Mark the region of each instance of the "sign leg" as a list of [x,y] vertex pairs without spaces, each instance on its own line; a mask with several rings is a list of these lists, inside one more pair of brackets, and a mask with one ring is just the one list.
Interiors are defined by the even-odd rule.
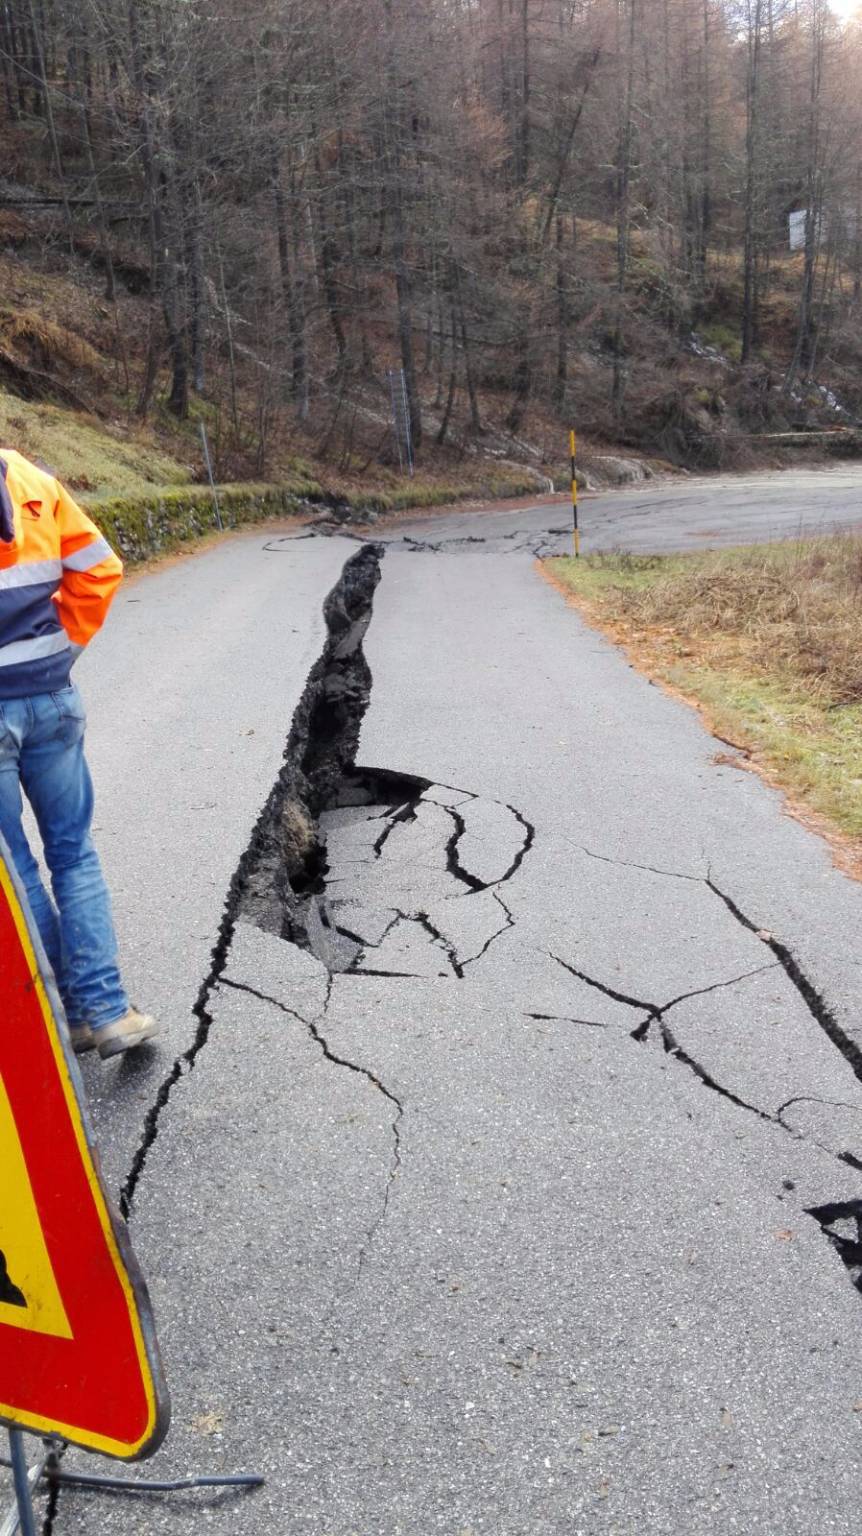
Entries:
[[26,1458],[23,1433],[19,1430],[9,1429],[10,1450],[17,1506],[18,1523],[23,1536],[36,1536],[36,1527],[32,1499],[30,1479]]
[[32,1501],[33,1491],[43,1477],[49,1490],[63,1487],[107,1490],[132,1496],[155,1493],[171,1493],[200,1489],[229,1489],[240,1493],[252,1491],[265,1485],[265,1478],[257,1474],[196,1476],[160,1481],[136,1480],[61,1470],[58,1441],[43,1441],[44,1455],[32,1468],[27,1466],[24,1436],[21,1431],[9,1428],[11,1458],[0,1457],[0,1465],[10,1466],[13,1470],[16,1498],[16,1503],[0,1523],[0,1536],[16,1536],[20,1529],[22,1536],[38,1536]]

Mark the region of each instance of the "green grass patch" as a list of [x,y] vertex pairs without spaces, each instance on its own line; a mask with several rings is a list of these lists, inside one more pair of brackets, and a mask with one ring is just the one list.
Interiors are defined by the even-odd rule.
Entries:
[[747,748],[769,777],[830,822],[845,836],[862,842],[862,535],[841,535],[829,538],[674,557],[610,555],[549,560],[548,567],[555,579],[582,604],[587,614],[627,646],[642,667],[701,705],[720,734]]
[[29,402],[0,391],[0,440],[6,446],[15,448],[29,458],[41,461],[73,490],[121,496],[143,491],[153,486],[180,485],[192,481],[192,470],[145,437],[124,428],[109,431],[94,417],[49,404]]
[[[595,554],[576,560],[572,557],[556,558],[547,562],[554,575],[572,588],[573,592],[592,600],[603,600],[622,610],[625,606],[625,595],[648,590],[660,575],[670,576],[679,568],[686,557],[639,556],[624,554]],[[616,593],[621,595],[615,603]]]
[[751,749],[769,767],[775,779],[830,820],[843,833],[862,842],[862,705],[848,706],[839,711],[829,711],[806,696],[805,689],[789,682],[705,664],[667,666],[667,681],[703,705],[719,733]]
[[738,363],[741,358],[741,340],[738,328],[722,323],[715,322],[704,325],[699,334],[704,342],[720,351],[733,362]]
[[[80,498],[108,540],[130,565],[167,555],[217,531],[214,505],[209,487],[189,486],[163,490],[135,496],[101,498],[89,496]],[[218,492],[219,509],[223,527],[227,530],[275,518],[294,517],[308,510],[302,496],[320,489],[311,482],[301,482],[288,486],[241,484],[220,486]]]

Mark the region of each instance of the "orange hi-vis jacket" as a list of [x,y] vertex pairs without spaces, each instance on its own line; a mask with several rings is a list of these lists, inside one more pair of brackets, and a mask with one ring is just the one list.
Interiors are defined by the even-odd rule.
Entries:
[[68,685],[71,667],[77,655],[101,627],[122,576],[122,564],[98,530],[58,481],[13,450],[0,449],[0,699],[57,691]]

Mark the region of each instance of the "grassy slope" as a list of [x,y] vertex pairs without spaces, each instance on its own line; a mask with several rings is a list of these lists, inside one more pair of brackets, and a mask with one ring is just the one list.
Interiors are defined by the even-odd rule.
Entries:
[[[194,442],[160,441],[153,429],[136,427],[126,422],[110,422],[57,405],[25,401],[0,389],[0,445],[13,447],[46,465],[90,506],[106,499],[128,501],[192,485],[193,478],[200,479],[199,446]],[[272,483],[299,496],[318,496],[325,488],[360,509],[387,513],[402,509],[443,506],[471,496],[489,499],[531,494],[537,489],[537,478],[527,470],[505,469],[497,465],[472,463],[460,473],[420,473],[413,479],[382,469],[365,480],[329,475],[293,457],[272,473]],[[182,462],[178,455],[187,446],[189,462]],[[249,491],[261,489],[257,482],[252,482]]]
[[146,307],[140,299],[123,293],[116,314],[103,300],[101,281],[82,263],[70,271],[56,269],[36,256],[0,252],[0,359],[38,371],[33,390],[24,399],[5,366],[0,369],[0,441],[50,465],[74,490],[127,495],[155,486],[189,483],[200,460],[193,428],[179,431],[158,417],[143,426],[130,413],[122,367],[116,361],[118,325],[130,351],[130,383],[139,377],[140,363],[133,353],[146,335]]
[[753,766],[790,795],[792,801],[822,817],[842,836],[852,864],[862,869],[862,537],[849,535],[829,539],[673,558],[615,556],[547,561],[547,570],[589,618],[625,645],[638,665],[703,708],[717,733],[747,750]]
[[174,486],[188,483],[192,478],[191,468],[143,433],[137,437],[126,428],[111,428],[94,417],[52,404],[29,402],[0,391],[0,440],[5,446],[16,447],[27,456],[47,463],[72,489],[100,494],[134,495],[154,486]]

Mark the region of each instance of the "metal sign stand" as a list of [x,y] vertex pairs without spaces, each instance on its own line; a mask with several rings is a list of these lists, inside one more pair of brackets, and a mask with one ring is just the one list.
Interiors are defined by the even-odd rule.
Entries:
[[20,1526],[22,1536],[37,1536],[32,1499],[32,1490],[47,1465],[47,1457],[30,1474],[27,1465],[22,1432],[9,1429],[10,1452],[16,1498],[16,1506],[10,1513],[0,1530],[0,1536],[13,1536]]
[[405,372],[403,368],[388,370],[388,375],[392,407],[394,428],[399,457],[399,463],[402,474],[406,466],[409,476],[413,478],[415,465],[412,435],[412,420]]
[[[61,1395],[75,1375],[66,1354],[57,1382],[51,1382],[51,1356],[41,1356],[44,1393],[37,1410],[27,1396],[35,1366],[25,1358],[24,1385],[15,1379],[14,1366],[22,1357],[5,1348],[0,1356],[3,1420],[8,1431],[10,1456],[0,1461],[12,1470],[16,1503],[0,1524],[0,1536],[37,1536],[33,1494],[43,1481],[52,1495],[63,1486],[137,1494],[165,1493],[196,1488],[260,1488],[266,1480],[260,1475],[204,1476],[172,1481],[142,1481],[61,1470],[61,1457],[68,1443],[125,1461],[151,1457],[162,1443],[170,1421],[170,1403],[158,1349],[148,1296],[122,1221],[112,1207],[100,1178],[95,1143],[66,1028],[61,1000],[7,847],[0,835],[0,975],[4,1021],[11,1020],[8,1036],[33,1053],[40,1077],[40,1106],[52,1105],[51,1137],[63,1153],[64,1192],[73,1204],[78,1230],[87,1233],[86,1264],[72,1246],[63,1251],[66,1304],[81,1333],[69,1328],[64,1349],[93,1350],[95,1338],[82,1313],[83,1284],[94,1275],[115,1296],[110,1349],[91,1362],[91,1391],[99,1391],[103,1422],[95,1426],[87,1402]],[[1,1103],[23,1160],[25,1146],[15,1125],[15,1099],[22,1099],[24,1078],[11,1056],[6,1035],[0,1031]],[[46,1160],[46,1138],[35,1139],[30,1125],[28,1143],[31,1162],[25,1172],[39,1225],[35,1193],[60,1176]],[[10,1303],[10,1284],[5,1253],[0,1253],[0,1304]],[[28,1468],[25,1435],[40,1435],[41,1458]],[[12,1305],[28,1305],[24,1295],[12,1284]],[[52,1340],[56,1331],[45,1327],[42,1338]],[[67,1436],[51,1433],[58,1422]]]
[[23,1431],[10,1428],[8,1432],[10,1448],[10,1459],[0,1458],[0,1464],[10,1466],[13,1473],[16,1503],[0,1525],[0,1536],[15,1536],[20,1529],[21,1536],[38,1536],[32,1495],[44,1477],[49,1489],[64,1486],[135,1494],[166,1493],[205,1488],[225,1488],[250,1489],[265,1486],[265,1477],[254,1474],[215,1477],[200,1476],[168,1481],[141,1481],[62,1471],[60,1464],[60,1442],[43,1442],[43,1457],[31,1467],[27,1465]]
[[219,531],[223,531],[223,524],[208,440],[205,424],[202,420],[199,425],[200,434],[206,468],[212,496],[216,523]]

